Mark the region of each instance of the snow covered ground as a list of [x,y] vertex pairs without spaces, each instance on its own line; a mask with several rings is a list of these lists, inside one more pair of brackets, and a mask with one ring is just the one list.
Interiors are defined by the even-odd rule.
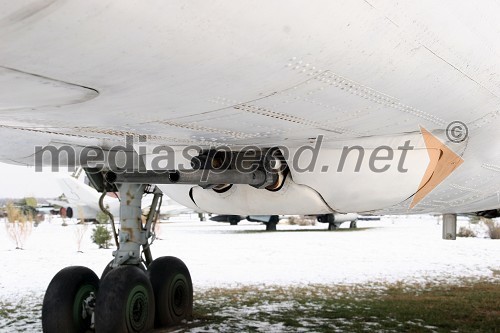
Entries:
[[[438,218],[427,216],[403,217],[385,217],[378,221],[358,221],[358,230],[326,231],[326,224],[304,227],[278,224],[278,232],[264,232],[264,225],[242,222],[237,226],[230,226],[223,223],[194,221],[185,216],[161,224],[160,234],[152,248],[153,256],[173,255],[181,258],[190,269],[195,290],[202,290],[214,287],[231,287],[243,285],[270,285],[349,284],[404,281],[408,283],[443,282],[459,282],[465,278],[492,278],[495,272],[500,270],[500,241],[483,238],[459,238],[455,241],[441,240],[441,226]],[[72,220],[67,227],[61,226],[61,220],[53,219],[33,228],[23,250],[16,250],[15,245],[8,237],[4,223],[0,222],[0,300],[5,305],[12,301],[13,307],[22,299],[29,303],[31,299],[38,299],[34,307],[39,307],[41,296],[52,278],[62,267],[73,265],[83,265],[91,268],[99,275],[110,260],[112,250],[99,249],[89,240],[93,226],[88,227],[81,246],[83,253],[77,252],[76,234],[79,227]],[[25,328],[39,327],[39,320],[31,318],[22,318]],[[19,324],[0,320],[0,331],[10,331]],[[459,219],[459,225],[469,225],[465,219]]]

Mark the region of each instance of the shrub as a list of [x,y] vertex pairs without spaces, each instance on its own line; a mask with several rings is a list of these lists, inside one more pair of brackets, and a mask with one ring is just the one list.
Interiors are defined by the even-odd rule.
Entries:
[[100,247],[98,248],[105,248],[105,249],[109,248],[109,241],[110,241],[112,237],[110,232],[107,228],[107,227],[102,225],[98,225],[93,229],[93,233],[91,237],[92,241]]
[[481,222],[482,218],[480,216],[472,215],[474,216],[469,216],[469,223],[474,224],[479,224],[477,223]]
[[474,231],[467,227],[461,226],[457,234],[458,237],[476,237],[476,233]]
[[[104,224],[108,223],[110,219],[108,215],[104,212],[102,211],[100,211],[97,213],[96,220],[98,223],[99,224]],[[109,207],[110,206],[106,205],[105,209],[109,209]]]
[[313,216],[291,216],[288,218],[288,222],[290,225],[309,226],[314,226],[316,223],[316,218]]
[[488,234],[491,239],[500,239],[500,224],[490,219],[484,221],[485,225],[487,226],[487,230]]
[[8,203],[6,208],[7,218],[7,223],[5,224],[7,231],[7,233],[11,239],[16,245],[16,249],[23,249],[25,243],[27,239],[30,235],[32,230],[33,218],[30,213],[24,214],[19,208],[15,207],[12,203]]

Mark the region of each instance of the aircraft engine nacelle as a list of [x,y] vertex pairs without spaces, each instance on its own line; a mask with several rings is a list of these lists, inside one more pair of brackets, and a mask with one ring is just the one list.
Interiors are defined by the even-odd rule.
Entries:
[[326,204],[319,194],[308,186],[296,184],[290,177],[286,177],[283,185],[278,191],[273,191],[265,189],[258,189],[248,185],[233,185],[223,191],[218,191],[215,189],[204,189],[198,186],[170,185],[159,185],[162,191],[174,200],[183,205],[194,209],[217,214],[240,215],[278,215],[282,214],[305,215],[330,214],[334,211]]
[[59,211],[60,216],[64,218],[73,218],[74,214],[73,208],[71,207],[61,207]]

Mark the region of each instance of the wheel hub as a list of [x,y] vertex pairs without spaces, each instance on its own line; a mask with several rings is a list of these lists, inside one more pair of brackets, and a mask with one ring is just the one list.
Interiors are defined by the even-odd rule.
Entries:
[[82,323],[87,320],[89,321],[92,314],[87,312],[87,307],[85,306],[85,302],[91,293],[95,292],[95,287],[91,285],[82,285],[78,290],[75,296],[73,306],[73,319],[75,323],[80,323],[77,325],[81,326],[85,324]]
[[182,277],[183,276],[178,276],[173,285],[172,289],[173,291],[172,308],[176,316],[183,316],[183,315],[185,311],[185,301],[186,287],[186,283]]
[[143,286],[137,286],[131,291],[127,305],[127,319],[131,328],[135,331],[141,331],[145,326],[147,321],[148,315],[148,299],[147,292]]

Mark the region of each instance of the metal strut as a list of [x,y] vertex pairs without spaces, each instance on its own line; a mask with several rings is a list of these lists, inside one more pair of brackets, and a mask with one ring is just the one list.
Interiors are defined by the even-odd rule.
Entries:
[[141,205],[142,197],[147,186],[143,184],[133,184],[125,183],[118,186],[120,197],[120,227],[118,237],[119,246],[113,253],[114,259],[111,267],[116,267],[125,264],[135,265],[142,262],[141,253],[141,246],[144,254],[146,265],[149,265],[152,261],[152,257],[148,241],[150,238],[154,240],[154,234],[151,230],[155,220],[159,215],[159,207],[163,193],[156,186],[153,191],[154,197],[145,224],[142,223],[142,212]]
[[122,183],[137,184],[190,184],[204,186],[220,184],[247,184],[258,188],[262,188],[276,183],[278,178],[278,174],[264,171],[266,170],[256,170],[249,172],[241,172],[237,170],[227,170],[220,172],[215,172],[211,170],[197,170],[188,169],[184,170],[149,170],[145,172],[125,173],[116,173],[109,170],[105,176],[105,180],[110,184],[118,184]]
[[154,196],[151,205],[146,221],[145,228],[148,232],[148,238],[151,238],[151,243],[147,243],[147,244],[143,246],[143,251],[145,259],[146,264],[147,268],[151,263],[153,261],[150,246],[156,237],[154,232],[154,228],[156,223],[159,218],[162,199],[163,194],[161,190],[155,185],[153,192]]
[[147,244],[147,232],[142,228],[141,215],[142,217],[141,203],[144,190],[146,186],[141,184],[122,184],[118,186],[120,197],[120,229],[118,234],[119,242],[119,248],[113,252],[114,258],[112,266],[116,267],[123,264],[138,264],[141,262],[140,253],[140,246]]

